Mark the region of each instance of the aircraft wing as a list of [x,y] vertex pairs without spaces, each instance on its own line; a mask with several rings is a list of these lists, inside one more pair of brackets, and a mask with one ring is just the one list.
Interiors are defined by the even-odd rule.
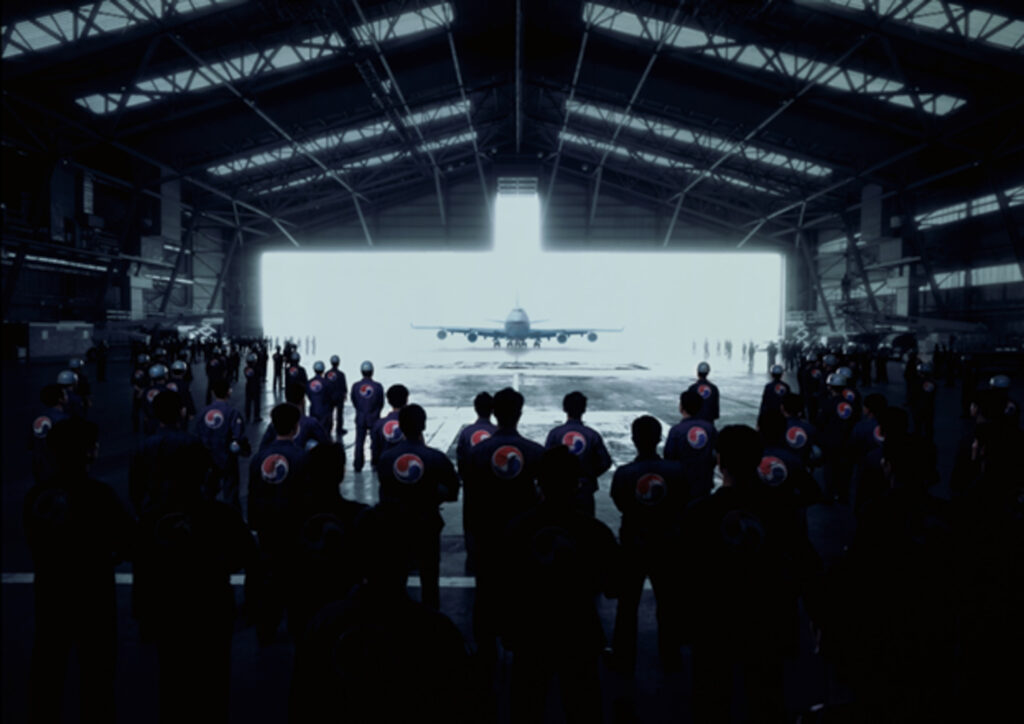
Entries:
[[411,324],[411,328],[416,329],[437,330],[439,335],[456,334],[462,334],[467,336],[474,335],[477,337],[499,339],[507,337],[507,332],[503,329],[498,328],[476,327],[468,327],[419,325]]
[[576,335],[581,336],[586,336],[593,333],[602,332],[611,332],[613,333],[622,332],[624,328],[565,328],[561,329],[532,329],[527,333],[527,337],[533,339],[549,339],[556,338],[563,335],[569,337]]

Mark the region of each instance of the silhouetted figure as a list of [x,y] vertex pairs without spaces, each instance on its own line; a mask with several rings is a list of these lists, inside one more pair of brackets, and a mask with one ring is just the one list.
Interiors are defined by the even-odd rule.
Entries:
[[[472,424],[464,426],[459,434],[456,446],[456,453],[457,469],[460,477],[464,479],[469,467],[469,457],[472,450],[475,446],[493,435],[497,427],[490,421],[493,409],[493,398],[490,393],[483,391],[475,396],[473,404],[477,419]],[[473,557],[475,546],[472,540],[472,533],[466,522],[467,517],[463,516],[463,530],[466,552],[466,559],[465,570],[467,575],[475,575],[475,561]]]
[[256,543],[236,507],[206,497],[201,480],[207,462],[192,449],[181,452],[181,476],[176,480],[159,506],[141,516],[135,566],[135,612],[145,637],[156,642],[159,671],[159,721],[168,723],[194,720],[227,722],[230,681],[231,644],[235,610],[235,598],[229,575],[253,564],[257,556]]
[[650,578],[656,601],[659,651],[663,667],[676,670],[680,665],[677,599],[679,588],[673,553],[677,549],[683,513],[693,494],[679,461],[663,460],[655,451],[661,438],[661,424],[656,418],[645,415],[635,419],[632,424],[632,438],[637,454],[635,460],[616,469],[611,488],[611,496],[622,516],[619,538],[623,553],[623,576],[617,604],[613,644],[616,667],[632,676],[635,667],[637,643],[637,614],[645,579]]
[[476,563],[476,591],[473,620],[475,642],[483,664],[490,667],[495,662],[497,653],[497,613],[501,598],[501,582],[505,574],[501,566],[502,535],[511,520],[537,503],[536,475],[543,449],[540,445],[521,436],[516,429],[523,407],[523,395],[510,388],[505,388],[494,395],[494,412],[498,428],[491,437],[479,443],[471,450],[468,467],[463,477],[465,487],[463,513],[466,526],[472,533],[474,559]]
[[[293,439],[293,443],[302,450],[308,452],[320,444],[326,444],[330,442],[329,434],[315,418],[305,414],[305,388],[296,384],[289,384],[286,389],[285,395],[287,403],[296,408],[300,415],[298,432]],[[272,419],[260,441],[258,449],[261,453],[278,438],[278,433]]]
[[43,408],[41,412],[32,420],[32,431],[29,440],[29,448],[31,452],[33,477],[36,483],[43,482],[52,474],[52,456],[47,455],[47,438],[50,431],[57,422],[68,418],[65,408],[67,400],[64,388],[56,384],[51,384],[43,387],[40,393],[40,402]]
[[379,418],[384,400],[384,392],[383,387],[380,383],[373,380],[374,366],[369,360],[365,360],[360,367],[362,378],[353,384],[350,393],[350,399],[353,405],[355,413],[356,436],[354,448],[353,466],[356,473],[363,470],[365,442],[366,438]]
[[353,722],[415,722],[467,724],[481,720],[473,704],[466,647],[461,635],[447,617],[409,598],[406,592],[406,568],[409,554],[408,537],[403,534],[407,521],[396,505],[382,503],[360,516],[355,529],[355,548],[362,581],[343,600],[326,606],[314,619],[297,649],[290,699],[290,722],[322,721],[325,711]]
[[750,721],[781,722],[783,715],[783,659],[796,628],[796,601],[790,583],[785,543],[789,536],[776,528],[779,517],[768,501],[757,473],[763,450],[757,433],[749,427],[734,425],[721,430],[716,449],[724,483],[714,493],[691,504],[684,521],[685,541],[682,552],[697,552],[678,564],[685,581],[684,614],[688,622],[693,664],[693,720],[699,722],[729,722],[732,686],[737,670],[742,671],[743,696]]
[[226,380],[220,379],[212,384],[214,401],[202,411],[195,425],[196,435],[209,452],[213,465],[209,484],[212,493],[219,496],[241,513],[239,457],[251,454],[251,448],[245,432],[245,422],[241,413],[230,404],[231,387]]
[[370,433],[371,451],[371,466],[376,469],[380,456],[384,451],[398,444],[403,438],[402,430],[398,422],[399,411],[408,404],[409,391],[404,385],[396,384],[390,386],[386,391],[385,396],[392,409],[383,417],[379,419],[372,425]]
[[444,523],[439,511],[439,504],[458,500],[459,480],[454,467],[445,453],[438,449],[426,446],[422,438],[426,423],[426,414],[421,406],[414,404],[400,408],[397,422],[401,428],[403,438],[383,453],[378,462],[381,501],[393,502],[399,505],[409,524],[405,531],[421,581],[421,601],[434,609],[440,609],[440,536]]
[[88,471],[98,452],[98,427],[81,419],[65,419],[54,424],[48,435],[48,454],[52,461],[52,476],[30,488],[24,503],[24,524],[34,566],[34,606],[35,630],[28,691],[30,722],[60,722],[65,678],[72,648],[76,648],[80,672],[81,722],[114,722],[114,676],[117,645],[114,564],[130,556],[135,522],[111,487],[90,477]]
[[300,642],[313,616],[327,604],[343,599],[354,585],[359,582],[358,557],[353,535],[357,519],[368,506],[344,498],[338,489],[344,477],[345,453],[340,443],[316,446],[307,457],[305,489],[295,506],[296,536],[288,567],[291,582],[288,587],[288,626],[295,640]]
[[505,648],[513,651],[512,686],[512,719],[516,722],[538,722],[543,720],[546,690],[557,678],[567,722],[600,722],[602,707],[598,664],[605,640],[596,604],[596,595],[616,596],[619,566],[617,544],[608,526],[574,509],[581,474],[579,461],[565,446],[559,445],[544,452],[537,475],[544,501],[536,508],[513,520],[506,531],[505,550],[502,638]]
[[670,429],[665,442],[664,455],[666,460],[675,460],[680,462],[693,496],[705,495],[712,490],[715,464],[714,449],[717,432],[713,424],[707,420],[699,417],[704,401],[696,390],[688,389],[680,395],[679,410],[683,418]]
[[687,388],[694,391],[701,396],[702,406],[696,416],[713,424],[720,417],[719,404],[719,391],[716,385],[709,381],[710,366],[706,361],[702,361],[697,368],[697,380]]

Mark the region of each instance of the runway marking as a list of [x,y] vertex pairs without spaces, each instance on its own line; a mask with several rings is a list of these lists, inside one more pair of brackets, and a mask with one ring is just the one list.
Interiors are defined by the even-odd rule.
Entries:
[[[449,589],[475,589],[475,578],[470,576],[440,576],[440,588]],[[11,573],[2,573],[0,584],[7,585],[25,585],[34,583],[34,572],[13,572]],[[133,585],[133,573],[115,573],[115,584],[120,585]],[[245,582],[245,574],[234,574],[230,576],[231,586],[243,586]],[[421,583],[418,576],[409,576],[407,583],[407,588],[421,588]],[[651,590],[650,582],[646,580],[644,586],[645,590]]]

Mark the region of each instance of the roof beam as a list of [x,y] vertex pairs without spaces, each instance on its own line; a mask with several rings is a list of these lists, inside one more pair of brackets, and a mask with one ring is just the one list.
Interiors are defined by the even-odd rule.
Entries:
[[482,163],[481,153],[478,144],[478,135],[474,127],[470,111],[461,68],[450,25],[446,30],[447,39],[461,99],[465,105],[465,113],[472,137],[472,146],[474,154],[474,159],[483,194],[483,200],[489,216],[493,225],[493,210]]
[[515,123],[515,148],[517,156],[521,151],[522,129],[522,61],[521,57],[522,39],[522,21],[523,23],[521,0],[516,0],[515,9]]

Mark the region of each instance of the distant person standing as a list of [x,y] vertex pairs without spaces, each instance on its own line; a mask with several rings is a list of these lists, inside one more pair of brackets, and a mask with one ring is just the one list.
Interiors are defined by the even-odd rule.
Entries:
[[281,347],[278,345],[275,350],[275,352],[272,356],[273,374],[272,388],[274,393],[283,388],[283,372],[284,356],[281,351]]
[[373,379],[374,367],[371,361],[367,360],[360,365],[362,379],[353,384],[350,394],[350,398],[355,411],[356,435],[353,465],[355,471],[360,472],[364,466],[365,458],[364,450],[366,439],[380,415],[384,400],[384,387]]
[[695,416],[713,424],[719,417],[719,391],[716,385],[709,381],[710,366],[706,361],[702,361],[697,368],[698,379],[688,389],[697,393],[703,401],[701,411]]
[[748,372],[752,373],[753,371],[756,352],[756,345],[751,341],[747,347],[748,361],[749,361],[748,368]]

